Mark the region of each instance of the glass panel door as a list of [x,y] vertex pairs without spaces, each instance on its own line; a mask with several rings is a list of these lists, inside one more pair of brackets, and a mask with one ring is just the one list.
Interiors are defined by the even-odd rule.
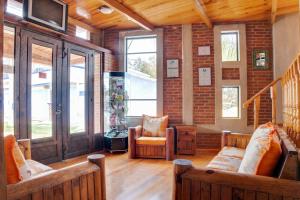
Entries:
[[61,113],[61,89],[62,51],[62,42],[53,38],[28,31],[22,30],[21,33],[21,49],[27,49],[22,51],[21,50],[20,75],[20,124],[21,138],[30,138],[32,145],[32,159],[44,163],[56,162],[62,160]]
[[62,84],[63,88],[63,108],[66,108],[66,112],[63,113],[63,155],[64,159],[69,158],[88,153],[92,150],[93,133],[90,133],[92,129],[90,120],[93,119],[91,106],[93,101],[91,88],[92,80],[91,67],[93,63],[92,56],[94,51],[69,43],[64,43],[64,52],[65,56],[63,62],[64,63]]

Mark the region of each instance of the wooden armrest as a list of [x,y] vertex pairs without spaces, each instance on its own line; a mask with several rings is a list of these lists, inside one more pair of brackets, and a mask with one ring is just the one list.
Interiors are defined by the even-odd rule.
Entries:
[[[99,199],[105,199],[105,173],[104,164],[105,156],[100,154],[96,154],[88,157],[88,161],[67,167],[57,170],[53,170],[41,173],[15,184],[8,185],[7,188],[8,200],[18,199],[34,193],[37,193],[46,189],[51,189],[62,184],[67,187],[68,183],[74,182],[71,180],[78,180],[84,178],[91,177],[94,181],[92,187],[95,187],[95,196],[97,192]],[[70,192],[69,190],[65,192]],[[100,198],[101,194],[102,198]]]
[[21,139],[17,141],[18,145],[22,152],[26,160],[31,159],[31,144],[30,139]]
[[142,132],[142,126],[138,125],[140,126],[134,127],[132,127],[128,128],[128,156],[130,159],[135,158],[136,151],[135,146],[135,140],[139,137],[141,136]]
[[166,131],[166,159],[169,160],[173,160],[174,158],[174,142],[175,138],[174,133],[174,128],[167,128]]
[[222,149],[225,146],[227,146],[241,148],[245,149],[247,146],[252,136],[251,134],[239,133],[232,133],[228,131],[223,131],[222,136]]

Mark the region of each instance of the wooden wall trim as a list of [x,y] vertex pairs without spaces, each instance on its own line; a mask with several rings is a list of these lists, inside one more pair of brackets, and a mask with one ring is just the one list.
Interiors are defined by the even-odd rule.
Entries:
[[111,50],[101,47],[82,39],[75,37],[62,33],[43,27],[26,21],[19,17],[8,14],[5,14],[4,18],[4,22],[12,24],[21,28],[31,30],[29,31],[34,31],[51,36],[55,38],[64,40],[87,48],[94,49],[94,50],[106,53],[112,53]]
[[182,25],[182,119],[183,123],[188,125],[192,125],[193,123],[193,79],[190,77],[193,77],[193,60],[192,55],[193,57],[192,46],[192,25],[190,24],[185,24],[187,25]]
[[[3,103],[3,62],[0,62],[0,195],[1,199],[6,200],[7,198],[7,191],[6,187],[7,183],[6,174],[6,166],[4,154],[4,134],[3,130],[4,122],[3,110],[4,112]],[[4,8],[5,2],[6,1],[2,0],[0,2],[0,57],[3,58],[3,42],[4,36],[3,38],[4,30]]]

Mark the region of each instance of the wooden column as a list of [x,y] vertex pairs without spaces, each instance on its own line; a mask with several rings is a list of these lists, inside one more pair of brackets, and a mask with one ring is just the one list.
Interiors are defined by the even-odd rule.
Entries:
[[3,38],[4,14],[5,0],[0,0],[0,59],[1,57],[0,66],[0,196],[1,200],[6,200],[7,198],[7,194],[6,187],[7,183],[6,178],[6,167],[4,155],[4,136],[3,129],[4,121],[3,110],[4,112],[3,103],[3,61],[2,63],[3,55],[3,42],[4,36]]
[[192,55],[193,55],[192,48],[192,25],[190,24],[185,24],[187,25],[182,25],[182,120],[184,124],[189,125],[193,125],[193,64]]

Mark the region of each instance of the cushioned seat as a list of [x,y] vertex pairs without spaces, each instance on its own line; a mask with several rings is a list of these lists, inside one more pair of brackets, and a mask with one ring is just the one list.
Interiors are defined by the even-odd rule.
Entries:
[[166,138],[164,137],[140,137],[136,139],[136,144],[139,145],[166,145]]
[[52,168],[46,165],[40,163],[33,160],[26,160],[26,162],[30,169],[31,175],[32,176],[34,176],[44,172],[53,170]]
[[218,155],[225,156],[233,157],[243,159],[245,153],[245,149],[233,147],[225,146],[218,154]]
[[242,161],[242,159],[241,158],[226,156],[218,155],[214,157],[207,166],[209,168],[226,171],[237,172],[239,169],[240,165]]

